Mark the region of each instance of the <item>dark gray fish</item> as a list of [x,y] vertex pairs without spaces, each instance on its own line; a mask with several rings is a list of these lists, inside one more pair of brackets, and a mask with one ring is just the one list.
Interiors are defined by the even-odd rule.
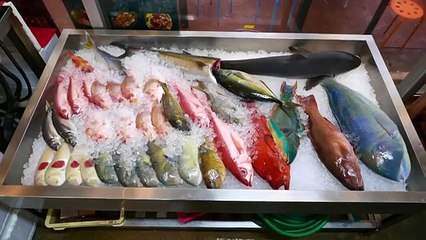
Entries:
[[123,186],[128,187],[137,187],[141,186],[140,180],[139,179],[134,168],[133,168],[129,171],[124,167],[118,164],[115,165],[115,169],[118,179],[118,180]]
[[105,183],[109,184],[113,184],[118,182],[118,177],[115,171],[114,162],[112,158],[112,156],[107,153],[101,153],[97,159],[95,159],[95,166],[96,172],[100,180]]
[[279,56],[259,58],[240,60],[222,60],[220,63],[220,68],[238,70],[251,74],[290,78],[304,78],[313,79],[312,83],[307,84],[307,89],[317,85],[321,78],[327,76],[332,76],[349,71],[357,67],[361,64],[361,59],[357,56],[347,52],[341,51],[328,51],[312,53],[301,48],[295,47],[288,48],[296,53],[286,56]]
[[43,123],[42,130],[42,135],[44,140],[49,147],[54,150],[57,151],[61,145],[61,141],[62,139],[61,137],[54,126],[52,119],[52,109],[48,103],[46,103],[46,116]]
[[52,110],[52,121],[54,126],[61,137],[69,144],[74,148],[77,143],[77,132],[76,128],[73,123],[69,120],[68,119],[64,119],[57,114],[56,111]]
[[147,155],[148,154],[142,153],[136,163],[136,172],[142,184],[147,187],[155,187],[159,185],[159,181],[156,175],[156,173],[152,166],[150,159],[151,158]]

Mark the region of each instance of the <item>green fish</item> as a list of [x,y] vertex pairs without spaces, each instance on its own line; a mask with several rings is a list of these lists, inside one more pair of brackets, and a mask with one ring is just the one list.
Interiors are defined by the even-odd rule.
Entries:
[[202,180],[202,175],[200,169],[199,163],[198,148],[193,140],[187,140],[183,146],[183,150],[182,154],[179,158],[179,173],[181,177],[188,183],[194,186],[198,186]]
[[153,167],[156,172],[158,178],[161,182],[167,186],[179,185],[183,182],[179,175],[178,171],[167,159],[163,148],[159,145],[151,141],[148,145],[148,155],[150,156],[150,160]]
[[216,78],[219,84],[229,91],[242,98],[245,99],[255,100],[269,102],[275,102],[279,104],[283,108],[298,106],[297,104],[290,102],[285,102],[277,98],[274,94],[263,81],[254,79],[246,73],[240,71],[219,69],[213,70],[213,74]]
[[245,119],[245,115],[240,106],[239,106],[232,101],[229,101],[228,97],[221,92],[217,89],[208,88],[204,82],[198,81],[197,85],[195,88],[205,93],[210,101],[211,109],[223,119],[228,122],[231,122],[239,124],[243,123]]
[[282,154],[288,156],[289,162],[290,163],[293,161],[296,155],[296,149],[291,146],[288,141],[285,135],[274,122],[273,120],[268,120],[268,126],[270,130],[274,140],[278,147],[278,149],[281,153]]
[[118,180],[123,186],[128,187],[137,187],[141,186],[140,181],[138,177],[134,168],[133,168],[129,171],[123,166],[121,166],[118,164],[115,165],[115,169],[118,179]]
[[[289,158],[289,161],[291,164],[296,156],[297,150],[299,146],[300,141],[299,132],[303,131],[303,127],[300,121],[297,113],[295,108],[287,108],[283,109],[278,107],[274,107],[271,114],[271,119],[281,132],[283,132],[287,140],[288,144],[287,149],[288,149],[287,154]],[[294,86],[287,85],[285,80],[281,86],[281,100],[285,102],[292,102],[294,98],[297,87],[297,82]]]
[[109,184],[113,184],[118,182],[118,178],[114,168],[114,162],[111,155],[107,153],[100,153],[99,157],[95,160],[95,166],[96,172],[100,180],[105,183]]
[[155,187],[159,185],[159,181],[157,177],[156,178],[156,173],[152,166],[150,159],[150,158],[147,154],[143,153],[141,154],[140,154],[139,158],[136,163],[136,171],[142,184],[146,187]]
[[179,53],[163,51],[155,50],[150,50],[158,53],[158,56],[162,59],[169,61],[179,67],[184,71],[191,74],[204,76],[208,75],[210,80],[216,83],[216,81],[211,72],[211,68],[216,68],[220,62],[220,58],[215,58],[203,56],[198,56],[185,53]]
[[163,95],[161,101],[162,107],[163,105],[164,115],[171,125],[176,128],[183,131],[190,131],[190,126],[188,120],[185,118],[184,113],[179,103],[170,92],[166,84],[165,83],[161,83],[161,85],[165,93]]

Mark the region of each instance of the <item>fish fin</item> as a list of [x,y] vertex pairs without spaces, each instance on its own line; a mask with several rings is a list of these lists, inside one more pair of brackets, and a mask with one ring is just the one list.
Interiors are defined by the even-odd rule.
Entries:
[[90,34],[86,31],[85,32],[86,41],[83,44],[84,47],[88,49],[91,49],[95,47],[95,44],[93,39]]
[[186,50],[182,50],[182,53],[186,55],[193,55],[191,53]]
[[305,86],[305,90],[310,90],[314,87],[318,85],[325,77],[328,77],[326,76],[317,76],[319,77],[309,78],[307,81]]
[[261,82],[270,92],[274,97],[278,99],[276,95],[275,94],[263,80],[259,80],[259,82]]
[[296,92],[297,88],[297,81],[294,85],[290,85],[285,82],[287,81],[283,81],[283,82],[280,88],[281,93],[293,94],[293,96]]
[[49,112],[51,109],[51,105],[46,99],[45,110],[47,112]]
[[281,101],[277,104],[279,104],[279,106],[284,112],[288,117],[290,117],[288,113],[287,112],[287,108],[288,108],[292,109],[297,107],[301,107],[302,105],[292,102],[289,102]]
[[292,54],[289,59],[292,60],[296,60],[305,59],[307,58],[303,55],[298,53],[294,53],[296,54]]
[[304,54],[309,54],[312,52],[302,47],[295,46],[291,46],[288,48],[291,52],[295,53]]

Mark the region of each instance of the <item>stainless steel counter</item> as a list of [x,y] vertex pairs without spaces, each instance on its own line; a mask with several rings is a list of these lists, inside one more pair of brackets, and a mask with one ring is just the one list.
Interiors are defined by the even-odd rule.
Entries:
[[134,45],[164,47],[220,49],[237,51],[256,50],[262,49],[268,51],[285,51],[289,45],[301,45],[313,51],[326,50],[343,50],[360,55],[367,68],[381,108],[396,122],[407,145],[412,165],[412,171],[407,184],[407,192],[378,192],[366,191],[362,192],[340,191],[288,191],[229,189],[206,189],[140,188],[106,187],[95,188],[81,186],[47,187],[25,186],[20,185],[23,167],[31,152],[32,143],[39,133],[44,113],[44,100],[52,100],[53,83],[67,59],[65,55],[66,51],[79,49],[85,33],[79,30],[64,30],[54,51],[43,73],[39,83],[0,166],[0,191],[1,201],[12,207],[32,208],[44,208],[117,210],[123,208],[127,210],[156,211],[196,211],[245,213],[270,212],[351,213],[359,212],[376,213],[405,213],[414,212],[425,208],[426,194],[426,154],[411,122],[372,36],[364,35],[298,34],[225,32],[161,32],[101,30],[93,32],[97,41],[104,44],[117,40],[130,41]]

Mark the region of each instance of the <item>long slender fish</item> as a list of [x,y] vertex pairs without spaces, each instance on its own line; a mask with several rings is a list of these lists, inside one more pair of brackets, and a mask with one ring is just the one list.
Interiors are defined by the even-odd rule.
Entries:
[[227,90],[242,98],[246,100],[255,100],[269,102],[274,102],[279,104],[281,108],[292,107],[297,106],[297,104],[290,102],[284,102],[277,98],[273,92],[269,89],[265,83],[254,78],[243,72],[234,70],[227,70],[217,69],[213,70],[213,74],[216,78],[219,84]]
[[333,113],[340,127],[344,133],[351,137],[349,139],[354,147],[361,160],[372,170],[382,176],[395,181],[406,180],[410,174],[411,166],[409,157],[405,143],[395,123],[377,106],[360,94],[341,84],[331,79],[327,79],[321,83],[327,93],[329,102]]
[[[271,76],[289,78],[306,78],[314,80],[326,76],[332,76],[349,71],[357,67],[362,63],[359,57],[347,52],[341,51],[328,51],[312,53],[303,49],[295,47],[290,47],[290,50],[297,52],[288,56],[279,56],[239,60],[222,60],[220,63],[220,68],[225,69],[230,69],[242,71],[250,74]],[[309,83],[307,88],[313,87],[317,82],[315,83]]]
[[321,115],[317,107],[316,101],[313,95],[311,95],[299,100],[304,107],[306,112],[309,116],[308,126],[309,130],[308,135],[321,161],[333,175],[337,179],[346,187],[351,190],[363,190],[364,188],[360,167],[352,146],[344,134],[335,126]]
[[58,132],[53,124],[52,115],[52,109],[46,101],[46,115],[43,123],[42,130],[42,135],[44,140],[49,147],[54,150],[58,150],[61,145],[62,141],[62,139]]

